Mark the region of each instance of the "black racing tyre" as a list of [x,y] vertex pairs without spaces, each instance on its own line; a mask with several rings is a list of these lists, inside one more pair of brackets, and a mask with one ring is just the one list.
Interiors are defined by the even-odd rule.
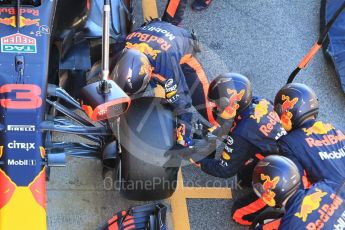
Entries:
[[121,184],[120,191],[125,198],[132,200],[158,200],[170,197],[175,192],[177,177],[177,172],[180,165],[181,161],[170,156],[166,156],[166,151],[170,149],[175,143],[174,126],[174,118],[172,113],[169,108],[161,103],[161,99],[148,97],[144,97],[132,101],[131,107],[125,115],[121,117],[121,141],[122,150],[121,159]]

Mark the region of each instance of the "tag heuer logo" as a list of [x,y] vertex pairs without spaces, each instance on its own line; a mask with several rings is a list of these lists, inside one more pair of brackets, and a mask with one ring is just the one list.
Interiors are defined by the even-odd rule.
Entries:
[[4,37],[1,38],[1,52],[6,53],[37,53],[37,50],[36,39],[19,33],[17,33],[12,35]]

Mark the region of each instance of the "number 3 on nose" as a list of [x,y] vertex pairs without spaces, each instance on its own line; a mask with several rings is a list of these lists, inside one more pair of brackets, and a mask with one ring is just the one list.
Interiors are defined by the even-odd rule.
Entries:
[[[9,109],[35,109],[41,107],[42,103],[42,100],[40,96],[41,94],[41,88],[35,85],[31,84],[7,84],[0,87],[0,93],[2,94],[6,94],[6,95],[5,99],[0,99],[1,105],[3,107]],[[12,97],[13,94],[15,98],[6,98],[8,97]]]

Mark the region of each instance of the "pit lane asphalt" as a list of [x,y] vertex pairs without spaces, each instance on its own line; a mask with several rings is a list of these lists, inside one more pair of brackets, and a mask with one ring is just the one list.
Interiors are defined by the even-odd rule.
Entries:
[[[255,95],[259,95],[273,100],[276,92],[283,86],[291,72],[307,52],[318,37],[320,0],[301,1],[297,0],[259,0],[255,1],[247,0],[214,0],[207,12],[197,13],[193,12],[188,8],[182,25],[188,28],[194,28],[203,44],[203,51],[199,56],[210,80],[219,74],[230,71],[238,72],[247,76],[252,81]],[[123,199],[117,191],[105,191],[101,176],[101,162],[86,160],[70,159],[66,168],[52,169],[51,180],[48,184],[48,219],[49,229],[94,229],[101,223],[109,218],[111,214],[139,203]],[[320,101],[320,119],[344,125],[345,97],[340,88],[339,82],[333,69],[320,52],[316,56],[307,69],[301,72],[295,81],[308,84],[316,91]],[[191,229],[244,229],[230,221],[230,210],[234,200],[192,199],[188,201],[188,206]],[[191,186],[193,181],[198,181],[197,186],[209,185],[213,181],[215,186],[232,186],[231,180],[222,180],[209,176],[192,167],[186,167],[183,171],[185,186]],[[239,189],[233,191],[234,198],[241,196],[244,192]],[[157,1],[161,13],[166,1]],[[142,18],[137,15],[138,25]],[[140,9],[140,0],[137,8]],[[171,229],[171,220],[169,224]]]

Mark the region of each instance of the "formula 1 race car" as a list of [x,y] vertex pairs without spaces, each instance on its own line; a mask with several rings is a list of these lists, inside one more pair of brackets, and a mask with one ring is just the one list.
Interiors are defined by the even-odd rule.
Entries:
[[[133,18],[132,1],[128,0],[99,0],[0,0],[0,131],[0,229],[46,229],[46,185],[51,167],[65,165],[67,156],[94,158],[102,160],[105,175],[110,171],[115,179],[122,183],[121,192],[126,198],[137,200],[157,200],[167,198],[173,194],[180,162],[175,160],[173,165],[168,164],[172,157],[164,155],[175,143],[173,114],[160,99],[152,97],[142,97],[132,100],[113,81],[108,79],[110,62],[108,58],[123,48],[125,35],[132,30]],[[65,133],[80,136],[85,142],[54,142],[53,133]],[[149,188],[141,186],[130,187],[133,182],[149,181],[160,181]]]

